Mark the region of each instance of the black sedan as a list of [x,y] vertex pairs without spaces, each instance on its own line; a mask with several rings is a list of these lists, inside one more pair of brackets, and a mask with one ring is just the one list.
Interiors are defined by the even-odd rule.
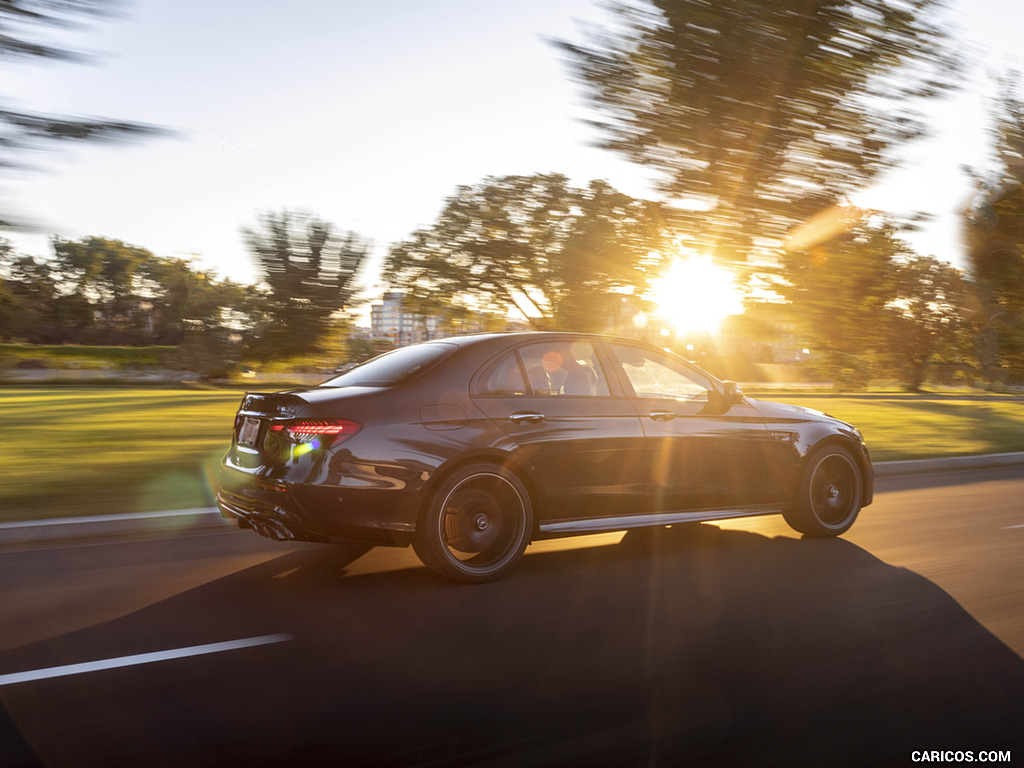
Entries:
[[846,531],[873,496],[873,468],[861,435],[854,427],[813,410],[748,399],[734,383],[721,381],[671,353],[638,341],[580,334],[520,333],[467,336],[427,342],[386,353],[312,388],[245,395],[235,420],[233,443],[221,465],[218,504],[225,515],[271,539],[344,543],[352,546],[411,545],[430,569],[459,581],[480,582],[500,577],[515,565],[532,539],[781,513],[794,529],[809,536],[837,536]]

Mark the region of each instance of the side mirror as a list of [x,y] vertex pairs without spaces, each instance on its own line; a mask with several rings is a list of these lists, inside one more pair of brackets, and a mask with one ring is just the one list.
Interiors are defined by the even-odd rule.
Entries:
[[723,384],[723,399],[726,405],[731,405],[740,403],[744,400],[744,395],[741,388],[734,381],[725,381]]

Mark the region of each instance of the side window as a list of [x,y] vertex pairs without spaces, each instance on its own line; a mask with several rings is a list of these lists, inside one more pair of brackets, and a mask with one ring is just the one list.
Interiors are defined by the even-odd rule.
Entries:
[[620,364],[637,397],[707,401],[711,383],[696,371],[690,369],[680,362],[652,351],[626,345],[612,345],[611,349]]
[[527,345],[520,350],[528,381],[534,395],[582,396],[609,396],[610,392],[603,372],[597,359],[593,345],[588,341],[572,342],[545,342]]
[[490,370],[481,383],[479,389],[480,394],[511,396],[524,396],[527,391],[518,360],[513,351],[500,359]]

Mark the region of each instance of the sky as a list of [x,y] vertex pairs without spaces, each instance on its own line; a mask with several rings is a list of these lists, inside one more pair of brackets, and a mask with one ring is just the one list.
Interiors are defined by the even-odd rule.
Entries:
[[[303,210],[372,241],[375,264],[391,244],[432,223],[456,185],[477,183],[488,176],[559,171],[580,185],[599,177],[636,197],[654,197],[649,181],[633,165],[591,145],[598,136],[583,122],[590,114],[552,39],[581,40],[583,26],[609,18],[592,0],[362,0],[293,0],[287,4],[238,0],[137,0],[126,4],[120,17],[91,24],[67,39],[71,47],[94,55],[90,65],[51,63],[8,67],[0,93],[24,110],[133,120],[171,128],[172,137],[114,146],[82,145],[36,155],[34,172],[8,172],[0,182],[0,194],[40,225],[38,235],[7,234],[23,254],[48,255],[50,235],[74,239],[94,235],[122,240],[164,256],[188,258],[223,277],[251,283],[258,277],[239,232],[266,211]],[[912,241],[917,251],[961,265],[959,215],[971,194],[962,166],[984,167],[989,153],[986,131],[992,75],[1020,66],[1024,10],[1019,0],[955,0],[949,14],[970,64],[966,88],[930,111],[936,138],[908,150],[906,166],[854,200],[860,205],[885,210],[925,209],[934,219]]]

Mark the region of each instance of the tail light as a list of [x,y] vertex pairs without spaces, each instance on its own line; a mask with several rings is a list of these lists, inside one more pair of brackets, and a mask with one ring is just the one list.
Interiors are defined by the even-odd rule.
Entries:
[[362,425],[355,421],[340,419],[305,419],[291,422],[274,424],[270,428],[271,432],[278,434],[288,440],[296,443],[311,444],[315,447],[328,446],[344,441],[357,433],[362,429]]

